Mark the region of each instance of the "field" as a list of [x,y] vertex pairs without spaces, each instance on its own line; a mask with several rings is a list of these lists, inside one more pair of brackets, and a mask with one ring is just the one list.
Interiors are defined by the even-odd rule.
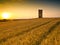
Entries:
[[20,19],[16,20],[4,21],[0,21],[0,45],[60,45],[60,18],[42,18],[38,19]]

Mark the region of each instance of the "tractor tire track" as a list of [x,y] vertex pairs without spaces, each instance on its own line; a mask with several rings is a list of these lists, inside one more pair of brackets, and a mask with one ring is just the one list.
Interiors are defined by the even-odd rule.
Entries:
[[51,22],[52,21],[47,21],[49,22],[46,22],[42,24],[36,26],[26,30],[27,31],[23,31],[13,36],[11,36],[4,38],[0,40],[0,43],[5,42],[9,39],[13,37],[15,37],[21,35],[22,35],[31,31],[34,29],[47,24]]
[[42,34],[36,42],[31,45],[41,45],[42,42],[45,38],[46,40],[46,38],[51,32],[56,31],[54,29],[58,26],[60,25],[60,21],[58,22],[51,27],[48,31]]

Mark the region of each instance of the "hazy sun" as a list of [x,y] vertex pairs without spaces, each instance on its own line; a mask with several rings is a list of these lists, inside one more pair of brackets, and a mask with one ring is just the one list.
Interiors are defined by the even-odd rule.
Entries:
[[2,14],[2,18],[7,19],[10,17],[10,13],[5,12],[5,13]]

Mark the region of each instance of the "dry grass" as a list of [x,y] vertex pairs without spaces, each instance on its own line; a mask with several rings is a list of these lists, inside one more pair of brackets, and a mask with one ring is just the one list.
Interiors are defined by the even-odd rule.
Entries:
[[54,19],[46,18],[42,18],[38,19],[34,19],[20,20],[13,20],[4,22],[0,22],[0,45],[60,45],[60,18],[52,18]]

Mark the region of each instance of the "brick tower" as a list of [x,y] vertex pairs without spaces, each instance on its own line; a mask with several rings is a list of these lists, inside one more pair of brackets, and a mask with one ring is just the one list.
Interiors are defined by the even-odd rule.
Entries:
[[38,12],[38,18],[42,18],[42,14],[43,12],[41,11],[44,11],[39,9]]

